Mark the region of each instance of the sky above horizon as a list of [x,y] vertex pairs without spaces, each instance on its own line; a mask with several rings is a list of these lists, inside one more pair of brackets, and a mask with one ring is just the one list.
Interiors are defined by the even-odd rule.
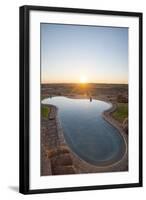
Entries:
[[41,83],[78,83],[82,82],[95,83],[117,83],[128,84],[128,28],[89,26],[72,25],[52,24],[45,24],[41,23]]

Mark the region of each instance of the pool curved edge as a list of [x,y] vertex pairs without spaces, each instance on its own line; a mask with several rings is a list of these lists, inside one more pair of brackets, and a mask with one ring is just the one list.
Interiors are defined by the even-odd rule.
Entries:
[[[123,171],[127,171],[128,169],[127,160],[128,162],[128,153],[127,144],[127,140],[126,136],[122,135],[125,133],[121,132],[121,131],[120,127],[115,126],[115,124],[111,123],[111,122],[107,116],[107,112],[109,116],[109,113],[113,110],[113,106],[111,103],[111,108],[105,111],[104,110],[103,116],[105,120],[110,123],[119,130],[125,141],[126,147],[125,153],[121,159],[111,164],[107,164],[102,166],[94,165],[90,163],[89,163],[81,158],[71,149],[66,140],[64,134],[63,129],[61,125],[61,120],[59,119],[58,112],[58,108],[52,104],[49,105],[52,106],[56,107],[56,121],[59,139],[61,145],[65,145],[69,148],[70,154],[72,158],[77,175],[79,173],[89,173],[106,172],[112,172]],[[47,105],[48,107],[48,104]]]
[[[123,138],[123,139],[125,143],[125,152],[121,160],[122,160],[124,156],[126,156],[128,160],[128,136],[124,131],[121,126],[119,122],[113,118],[111,114],[117,109],[117,105],[116,103],[106,102],[111,104],[111,107],[107,110],[105,110],[102,114],[103,119],[107,121],[109,123],[116,128]],[[118,160],[117,162],[119,162]]]

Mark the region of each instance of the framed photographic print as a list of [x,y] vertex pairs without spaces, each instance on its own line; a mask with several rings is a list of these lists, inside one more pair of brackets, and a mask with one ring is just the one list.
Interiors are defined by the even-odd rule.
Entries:
[[142,13],[133,12],[111,11],[67,8],[46,7],[36,6],[22,6],[20,9],[20,192],[24,194],[89,190],[130,187],[137,187],[142,186]]

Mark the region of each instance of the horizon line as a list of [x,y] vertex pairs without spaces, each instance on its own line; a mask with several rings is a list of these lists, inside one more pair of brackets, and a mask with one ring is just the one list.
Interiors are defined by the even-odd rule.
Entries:
[[49,83],[43,82],[40,84],[78,84],[82,85],[93,84],[117,84],[121,85],[119,84],[128,85],[128,83],[99,83],[101,82],[97,83],[91,83],[93,82],[86,83],[82,83],[78,82],[80,83],[74,82],[70,82],[66,83],[65,81],[65,83],[61,82],[63,83],[59,82],[61,83],[54,82],[50,83],[52,82]]

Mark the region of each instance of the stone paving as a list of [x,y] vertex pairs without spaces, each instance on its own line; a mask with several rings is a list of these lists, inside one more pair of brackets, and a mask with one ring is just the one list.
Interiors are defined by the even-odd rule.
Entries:
[[51,175],[68,174],[73,174],[76,172],[75,171],[68,147],[65,144],[64,146],[63,138],[58,136],[59,131],[61,131],[57,119],[57,108],[53,106],[49,106],[50,110],[50,112],[48,116],[48,119],[42,117],[41,120],[41,176]]

